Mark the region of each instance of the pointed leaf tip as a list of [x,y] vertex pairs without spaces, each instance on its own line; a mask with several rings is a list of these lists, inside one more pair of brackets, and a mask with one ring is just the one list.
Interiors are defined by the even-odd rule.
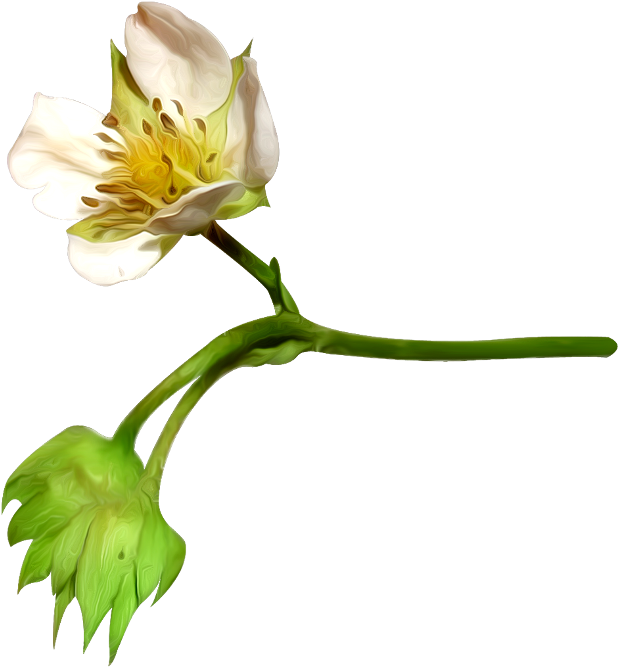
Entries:
[[251,47],[253,43],[253,37],[249,40],[249,45],[248,43],[244,50],[241,54],[243,56],[247,57],[251,55]]

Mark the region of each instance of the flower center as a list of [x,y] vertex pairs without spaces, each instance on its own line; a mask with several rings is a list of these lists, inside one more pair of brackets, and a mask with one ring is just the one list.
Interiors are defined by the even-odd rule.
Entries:
[[[110,112],[105,118],[102,124],[118,131],[124,140],[124,145],[103,132],[96,135],[107,145],[101,152],[111,163],[111,168],[103,174],[106,180],[96,186],[96,190],[109,196],[117,212],[140,220],[151,217],[156,211],[170,206],[189,190],[219,179],[221,171],[219,151],[208,148],[206,125],[200,118],[192,123],[187,119],[179,102],[174,101],[175,109],[171,114],[165,111],[160,100],[156,97],[152,103],[152,109],[145,108],[140,130],[131,132]],[[83,196],[82,201],[93,208],[99,207],[100,201]]]

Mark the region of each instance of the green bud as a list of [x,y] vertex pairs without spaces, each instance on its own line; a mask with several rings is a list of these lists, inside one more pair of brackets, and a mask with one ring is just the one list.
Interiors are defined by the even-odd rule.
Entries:
[[158,483],[144,475],[143,464],[131,446],[102,436],[91,429],[76,426],[68,428],[41,447],[20,465],[7,481],[2,500],[2,510],[14,498],[22,503],[10,522],[8,536],[10,545],[32,539],[20,573],[18,590],[31,583],[44,580],[51,574],[52,592],[56,597],[54,616],[54,645],[62,616],[69,603],[76,597],[81,609],[84,628],[84,652],[106,614],[111,610],[109,645],[111,664],[133,614],[158,586],[155,602],[169,589],[181,570],[185,555],[185,542],[164,520],[158,505]]

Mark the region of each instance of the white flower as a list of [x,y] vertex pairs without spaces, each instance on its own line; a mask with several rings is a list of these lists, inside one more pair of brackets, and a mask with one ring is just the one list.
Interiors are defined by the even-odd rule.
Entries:
[[142,276],[185,235],[202,232],[212,220],[237,217],[267,203],[265,187],[277,168],[279,150],[275,127],[249,49],[232,61],[214,34],[166,4],[140,2],[137,13],[127,19],[125,32],[126,58],[112,45],[113,90],[111,111],[106,115],[73,100],[49,97],[36,93],[32,112],[9,155],[9,169],[16,183],[27,188],[44,188],[33,198],[36,209],[52,217],[79,221],[68,229],[70,262],[78,273],[92,282],[105,286]]

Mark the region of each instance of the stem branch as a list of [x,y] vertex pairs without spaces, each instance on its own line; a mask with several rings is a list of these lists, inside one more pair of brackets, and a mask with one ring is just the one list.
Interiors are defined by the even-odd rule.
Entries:
[[270,267],[235,239],[214,221],[202,235],[236,262],[266,288],[275,308],[275,313],[279,314],[282,310],[298,314],[299,309],[285,286],[281,283],[278,266],[274,257]]
[[154,448],[144,474],[160,482],[166,459],[176,436],[189,413],[208,389],[225,374],[238,367],[287,363],[303,352],[311,350],[328,354],[401,360],[452,361],[550,357],[609,357],[617,350],[616,342],[607,337],[546,337],[475,341],[426,341],[380,338],[341,332],[312,323],[301,316],[293,299],[281,281],[279,266],[274,257],[269,267],[213,221],[203,235],[244,268],[267,289],[275,307],[276,315],[240,325],[219,336],[178,368],[154,389],[130,412],[117,429],[115,436],[128,448],[133,448],[140,428],[159,406],[188,383],[195,381],[174,410]]

